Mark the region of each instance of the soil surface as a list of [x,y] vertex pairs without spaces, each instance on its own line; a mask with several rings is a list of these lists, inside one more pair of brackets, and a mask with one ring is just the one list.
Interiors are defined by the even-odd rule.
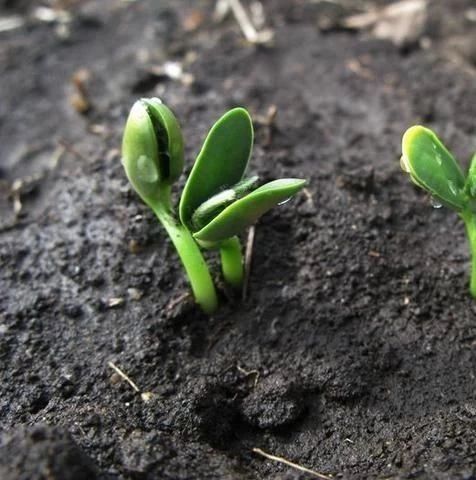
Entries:
[[[400,138],[406,127],[419,122],[434,128],[465,165],[476,148],[475,16],[474,1],[435,2],[419,35],[402,45],[375,37],[370,29],[352,31],[342,26],[342,18],[388,2],[322,2],[278,0],[263,2],[266,26],[274,31],[273,46],[253,46],[246,42],[233,16],[218,22],[212,19],[214,2],[119,0],[47,2],[1,0],[0,47],[0,292],[0,479],[305,479],[314,477],[252,452],[255,447],[336,479],[476,479],[476,305],[467,292],[470,262],[463,225],[450,210],[431,208],[427,195],[414,188],[399,168]],[[209,126],[230,106],[245,105],[256,119],[256,142],[250,170],[266,180],[286,176],[309,178],[308,192],[264,216],[257,226],[247,301],[229,300],[223,291],[220,311],[208,318],[186,299],[187,284],[175,254],[161,227],[128,185],[119,159],[122,128],[130,106],[140,96],[160,96],[176,112],[186,134],[188,171]],[[166,61],[179,61],[185,73],[177,80],[162,73]],[[263,119],[272,104],[277,108],[277,119],[271,127]],[[133,379],[140,394],[111,367],[110,361]]]

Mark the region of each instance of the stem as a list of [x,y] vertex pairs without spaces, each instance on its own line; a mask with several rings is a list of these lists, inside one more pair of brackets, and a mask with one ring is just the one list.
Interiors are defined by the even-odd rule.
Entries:
[[467,211],[460,214],[465,223],[467,235],[469,240],[472,262],[470,288],[471,295],[476,299],[476,217],[471,211]]
[[241,244],[238,237],[234,236],[220,243],[220,253],[222,266],[222,270],[225,281],[233,287],[238,289],[242,287],[244,275],[243,258],[241,250]]
[[205,313],[210,314],[216,310],[218,303],[216,292],[210,273],[202,254],[196,242],[187,228],[177,221],[171,206],[170,193],[170,186],[162,186],[158,198],[150,205],[159,220],[164,227],[176,249],[187,275],[196,301]]

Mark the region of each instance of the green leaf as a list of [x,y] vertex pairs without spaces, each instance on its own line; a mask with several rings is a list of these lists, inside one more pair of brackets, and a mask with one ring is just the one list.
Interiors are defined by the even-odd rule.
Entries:
[[198,156],[182,193],[180,204],[180,220],[186,225],[191,227],[191,218],[194,211],[207,200],[222,190],[238,183],[241,179],[246,169],[253,145],[253,128],[250,116],[244,108],[236,108],[229,111],[216,122],[211,129]]
[[153,125],[147,111],[141,101],[136,101],[133,106],[126,123],[122,145],[122,162],[128,178],[135,190],[146,202],[154,198],[157,194],[159,182],[159,170],[158,149],[157,140],[154,131]]
[[473,200],[476,199],[476,153],[475,153],[472,158],[470,165],[470,166],[466,180],[465,189],[466,192]]
[[251,193],[233,203],[226,208],[206,226],[193,235],[197,240],[208,243],[213,243],[222,241],[240,233],[247,227],[255,223],[258,218],[277,204],[283,203],[305,186],[306,180],[288,178],[290,179],[281,179],[270,182],[260,187]]
[[168,183],[172,183],[178,179],[183,169],[184,161],[184,143],[181,129],[177,119],[170,109],[157,98],[141,100],[146,105],[155,130],[159,151],[159,159],[162,158],[161,166],[162,170],[162,178]]
[[465,183],[465,178],[459,165],[452,155],[432,131],[422,126],[413,126],[405,132],[402,142],[402,150],[403,154],[401,162],[403,169],[409,173],[414,183],[426,190],[433,196],[439,199],[444,204],[458,211],[464,210],[468,200],[464,191]]
[[191,224],[194,231],[200,230],[229,205],[238,199],[241,198],[253,190],[258,181],[258,176],[254,176],[252,177],[243,179],[231,188],[224,190],[210,198],[198,207],[194,212],[191,218]]
[[158,98],[138,100],[133,106],[128,117],[124,132],[122,146],[122,161],[129,180],[139,195],[148,203],[157,198],[161,183],[169,184],[176,180],[182,171],[184,154],[183,141],[181,130],[174,115]]

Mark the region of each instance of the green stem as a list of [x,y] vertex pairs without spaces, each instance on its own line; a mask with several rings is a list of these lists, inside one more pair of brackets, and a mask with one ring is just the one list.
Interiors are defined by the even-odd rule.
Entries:
[[471,295],[476,299],[476,216],[470,211],[461,213],[461,217],[465,223],[467,235],[469,240],[472,262],[470,288]]
[[170,193],[170,186],[161,187],[159,198],[150,205],[159,220],[164,227],[174,245],[183,265],[187,275],[196,301],[206,314],[211,314],[216,310],[218,303],[216,292],[208,267],[198,246],[187,228],[177,221],[171,206]]
[[225,281],[233,287],[238,289],[242,287],[244,274],[243,256],[241,250],[241,244],[239,238],[235,236],[220,243],[220,253],[222,266],[222,270]]

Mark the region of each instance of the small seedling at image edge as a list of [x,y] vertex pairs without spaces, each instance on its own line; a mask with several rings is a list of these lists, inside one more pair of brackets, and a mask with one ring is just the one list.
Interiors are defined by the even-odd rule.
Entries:
[[444,205],[456,211],[465,224],[472,257],[472,267],[470,289],[472,296],[476,298],[476,153],[472,159],[468,173],[465,177],[462,169],[457,161],[435,134],[430,129],[420,126],[413,126],[404,133],[402,144],[402,156],[400,161],[402,169],[409,174],[412,181],[418,186],[430,193],[433,206],[438,207]]
[[124,132],[122,150],[122,160],[128,179],[139,196],[154,212],[164,227],[176,249],[187,274],[196,301],[206,313],[212,313],[217,307],[217,296],[211,275],[200,249],[219,249],[223,276],[226,282],[236,288],[240,288],[243,281],[243,260],[242,249],[238,236],[243,230],[255,223],[260,216],[276,205],[286,201],[306,185],[306,180],[291,178],[275,180],[260,186],[258,176],[244,177],[253,146],[253,126],[248,112],[242,108],[234,108],[223,115],[210,130],[188,178],[180,199],[178,218],[172,204],[171,187],[181,174],[184,163],[184,142],[179,124],[171,110],[156,98],[138,100],[131,109]]

